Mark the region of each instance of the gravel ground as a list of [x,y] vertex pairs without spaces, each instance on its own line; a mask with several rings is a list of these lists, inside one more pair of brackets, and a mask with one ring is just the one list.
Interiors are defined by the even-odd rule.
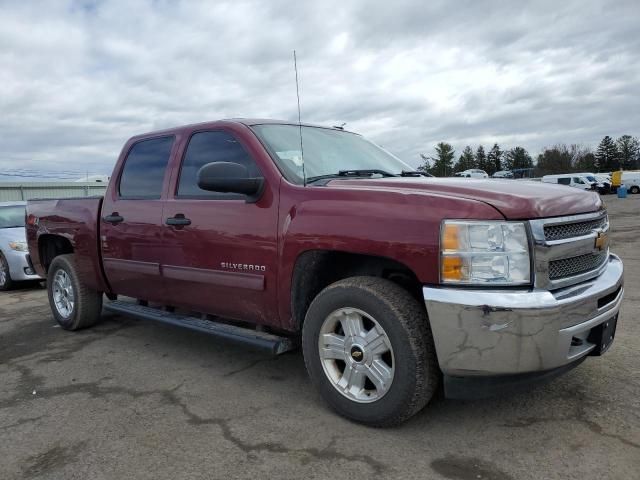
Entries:
[[640,357],[637,352],[640,328],[634,314],[640,307],[640,194],[623,200],[607,196],[612,225],[612,249],[626,261],[626,293],[614,347],[602,358],[589,358],[581,366],[553,382],[523,394],[467,403],[436,398],[424,411],[397,429],[377,430],[356,425],[331,413],[309,385],[300,352],[272,358],[192,332],[111,315],[95,328],[77,333],[64,332],[54,324],[43,288],[26,287],[0,295],[0,479],[37,478],[66,479],[362,478],[495,479],[640,479]]

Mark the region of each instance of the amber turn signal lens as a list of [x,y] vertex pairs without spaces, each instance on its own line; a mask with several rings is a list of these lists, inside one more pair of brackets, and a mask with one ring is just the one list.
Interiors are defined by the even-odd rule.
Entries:
[[443,245],[443,250],[457,250],[460,244],[459,239],[460,229],[459,225],[451,224],[444,224]]
[[461,257],[448,256],[442,257],[442,280],[462,280],[462,271],[463,263]]

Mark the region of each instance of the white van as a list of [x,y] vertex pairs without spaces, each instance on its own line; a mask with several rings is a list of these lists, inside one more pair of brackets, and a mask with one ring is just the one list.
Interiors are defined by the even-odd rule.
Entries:
[[554,175],[546,175],[542,177],[542,182],[549,183],[565,185],[573,187],[580,188],[586,190],[595,190],[595,184],[585,177],[578,174],[556,174]]
[[621,182],[626,186],[629,193],[637,194],[640,193],[640,171],[623,171],[622,174]]

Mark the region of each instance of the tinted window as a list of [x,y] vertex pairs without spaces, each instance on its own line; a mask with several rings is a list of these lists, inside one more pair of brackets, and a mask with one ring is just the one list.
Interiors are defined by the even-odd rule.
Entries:
[[173,137],[164,137],[141,141],[133,145],[126,159],[120,182],[119,191],[121,196],[137,198],[160,198],[164,176],[174,139]]
[[199,132],[192,136],[188,145],[181,169],[177,195],[184,197],[197,197],[238,198],[237,194],[229,193],[227,194],[202,190],[197,186],[197,171],[207,163],[220,162],[230,162],[240,164],[247,167],[249,177],[257,177],[261,175],[254,161],[235,138],[229,133],[222,131]]
[[25,208],[22,204],[21,206],[14,206],[0,207],[0,228],[24,227],[25,223]]
[[569,178],[558,178],[557,181],[560,184],[566,185],[570,185],[571,181],[571,179]]

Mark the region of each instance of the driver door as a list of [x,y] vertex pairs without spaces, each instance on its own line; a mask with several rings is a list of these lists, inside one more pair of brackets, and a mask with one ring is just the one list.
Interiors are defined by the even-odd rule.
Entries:
[[260,198],[249,203],[246,196],[240,194],[211,192],[200,189],[197,184],[197,172],[203,165],[214,162],[232,162],[244,166],[252,177],[262,177],[257,164],[236,135],[223,129],[194,132],[188,141],[172,191],[163,207],[165,256],[162,270],[169,304],[188,307],[200,312],[258,323],[268,323],[278,316],[273,310],[271,299],[276,299],[277,249],[277,188],[266,183]]

